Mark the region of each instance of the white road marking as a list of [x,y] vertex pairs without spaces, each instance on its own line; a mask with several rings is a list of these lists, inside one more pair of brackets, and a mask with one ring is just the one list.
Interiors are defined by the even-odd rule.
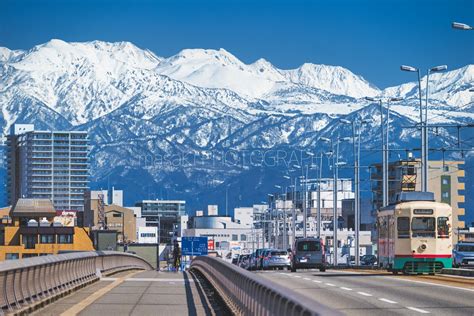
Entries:
[[330,286],[336,286],[333,284],[329,283],[325,283],[325,285]]
[[467,291],[474,292],[474,289],[465,288],[447,285],[435,283],[420,281],[406,279],[393,277],[384,277],[392,280],[396,280],[409,282],[422,284],[431,285],[448,288],[462,290]]
[[318,283],[322,283],[322,281],[317,280],[313,280],[313,282]]
[[352,289],[351,288],[343,287],[339,287],[342,289],[348,291],[352,291]]
[[420,313],[426,314],[431,312],[425,310],[413,307],[408,307],[406,308]]
[[310,281],[311,279],[306,277],[302,279]]
[[365,292],[357,292],[358,294],[369,297],[373,295]]
[[397,302],[384,298],[379,298],[380,301],[386,302],[392,304],[397,304]]
[[293,277],[298,278],[303,278],[300,276],[296,275]]
[[194,280],[189,280],[173,278],[167,279],[149,278],[129,278],[124,280],[126,282],[168,282],[194,282]]

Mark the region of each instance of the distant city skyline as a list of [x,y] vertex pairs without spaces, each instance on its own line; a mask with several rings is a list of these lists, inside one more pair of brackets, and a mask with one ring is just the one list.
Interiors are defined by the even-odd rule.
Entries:
[[28,49],[54,38],[77,42],[99,40],[114,42],[119,41],[129,41],[142,48],[149,49],[159,56],[169,57],[186,48],[196,48],[225,49],[247,64],[263,57],[280,69],[295,68],[306,62],[342,66],[361,76],[381,89],[416,79],[399,70],[400,64],[409,64],[423,69],[440,64],[447,64],[450,70],[474,63],[474,32],[455,31],[451,27],[451,22],[456,21],[474,24],[474,1],[410,1],[404,0],[382,1],[261,1],[257,3],[245,0],[239,1],[174,2],[156,1],[89,1],[21,0],[17,1],[5,0],[0,3],[0,46],[12,49]]

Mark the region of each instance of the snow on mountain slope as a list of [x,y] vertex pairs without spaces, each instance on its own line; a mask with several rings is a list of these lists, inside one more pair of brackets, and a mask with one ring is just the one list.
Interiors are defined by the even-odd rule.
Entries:
[[362,98],[366,96],[374,96],[380,93],[380,90],[361,77],[354,74],[345,68],[337,66],[321,65],[306,63],[297,69],[284,71],[285,76],[292,82],[305,85],[316,88],[325,90],[334,94],[348,96],[356,98]]
[[[263,66],[263,62],[258,62],[254,65],[246,65],[231,54],[223,49],[218,50],[186,49],[176,55],[164,60],[156,69],[158,73],[169,76],[174,79],[186,82],[197,86],[211,88],[226,88],[248,97],[258,98],[264,94],[272,88],[276,81],[284,80],[284,77],[276,71],[268,71],[271,65],[267,65],[267,72]],[[258,69],[262,70],[260,74]]]
[[[467,66],[457,69],[445,72],[430,74],[429,83],[429,98],[433,100],[437,100],[446,105],[454,106],[462,109],[466,104],[474,101],[473,93],[468,90],[474,87],[474,65],[467,65]],[[419,98],[418,81],[414,82],[411,82],[397,86],[387,88],[382,91],[382,95],[390,97],[399,97],[407,99]],[[421,80],[421,86],[423,102],[425,97],[426,89],[426,81],[427,77],[423,76]],[[417,77],[414,73],[411,78],[407,73],[408,78],[412,79]]]
[[11,50],[5,47],[0,47],[0,63],[3,62],[11,61],[23,54],[24,54],[24,51],[20,50]]
[[233,55],[223,49],[218,50],[186,49],[176,55],[165,60],[157,67],[156,71],[167,76],[202,87],[221,88],[230,89],[240,94],[253,98],[261,98],[275,88],[276,84],[280,82],[299,84],[328,91],[333,94],[345,95],[357,98],[377,95],[380,91],[361,77],[354,74],[345,68],[333,66],[311,64],[307,63],[296,69],[290,70],[280,70],[264,59],[260,59],[249,65],[243,63]]
[[2,56],[9,56],[0,65],[0,76],[4,79],[0,83],[0,103],[4,104],[14,95],[26,95],[38,100],[62,115],[73,124],[77,125],[106,114],[125,102],[135,94],[143,89],[145,83],[149,82],[148,76],[157,76],[153,70],[159,63],[161,59],[147,50],[142,50],[128,42],[110,43],[97,41],[84,43],[67,43],[60,40],[52,40],[21,54],[8,52],[4,49]]

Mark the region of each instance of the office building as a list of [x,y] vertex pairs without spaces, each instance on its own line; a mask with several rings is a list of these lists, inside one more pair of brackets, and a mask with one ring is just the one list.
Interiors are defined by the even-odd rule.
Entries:
[[146,227],[159,227],[160,239],[162,243],[170,243],[176,229],[177,225],[179,225],[181,216],[185,215],[185,201],[179,200],[143,200],[136,203],[136,206],[141,208],[141,217],[146,219]]
[[84,192],[89,186],[89,172],[88,149],[89,140],[86,132],[80,131],[44,131],[36,130],[33,124],[14,124],[11,128],[10,133],[7,137],[7,203],[14,206],[19,198],[47,199],[51,200],[56,210],[61,211],[84,211]]

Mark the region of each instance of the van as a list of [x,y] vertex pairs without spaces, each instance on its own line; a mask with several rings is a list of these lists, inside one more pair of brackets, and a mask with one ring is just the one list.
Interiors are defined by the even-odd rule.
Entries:
[[299,238],[295,240],[295,241],[291,250],[291,254],[290,263],[291,272],[296,272],[297,269],[312,269],[316,268],[323,272],[326,270],[326,264],[325,259],[324,248],[319,238]]

